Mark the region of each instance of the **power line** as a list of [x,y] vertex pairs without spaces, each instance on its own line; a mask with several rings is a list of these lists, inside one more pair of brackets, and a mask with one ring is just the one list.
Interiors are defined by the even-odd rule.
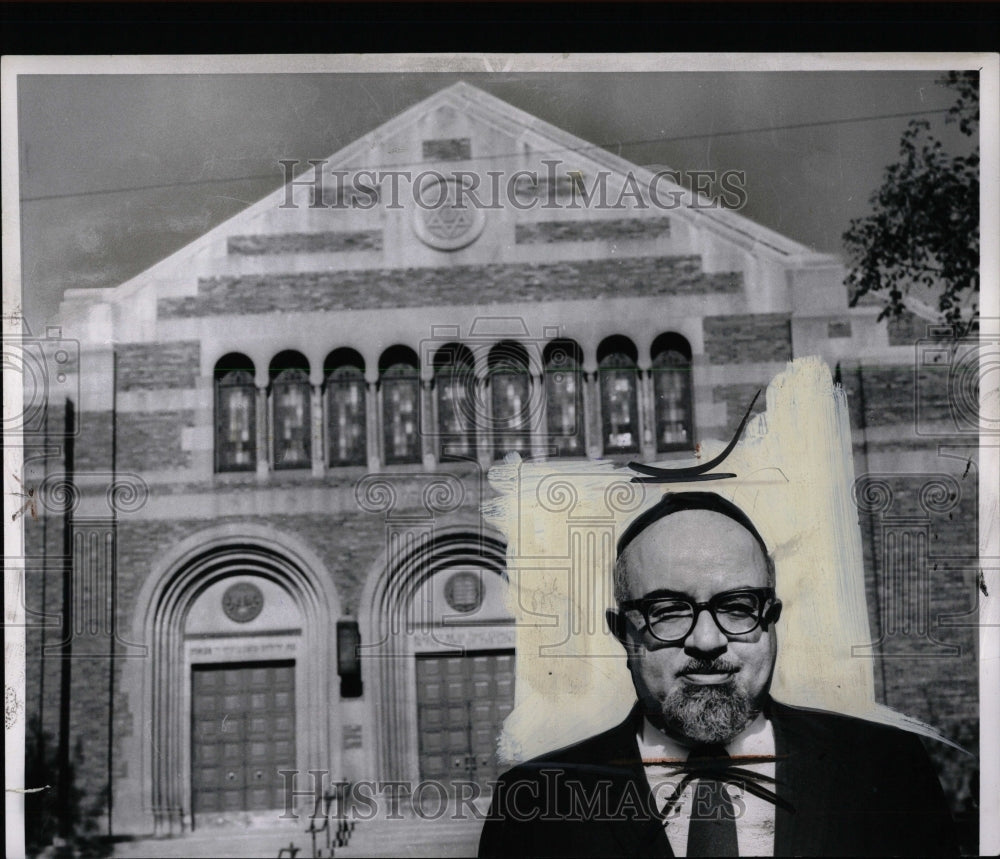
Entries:
[[[719,132],[708,134],[694,135],[665,138],[659,138],[664,142],[671,142],[710,137],[735,136],[733,135],[760,133],[781,130],[792,130],[805,128],[864,122],[877,120],[934,115],[948,112],[949,108],[915,112],[905,112],[864,117],[819,121],[761,128]],[[650,141],[635,141],[635,143],[642,143]]]
[[102,195],[109,195],[141,191],[156,190],[224,183],[250,181],[257,181],[267,179],[274,180],[274,173],[223,178],[180,181],[106,189],[98,189],[61,194],[40,195],[32,197],[21,197],[20,202],[33,202]]
[[[893,119],[934,115],[948,112],[948,108],[916,112],[907,112],[828,120],[699,134],[618,141],[568,148],[573,152],[584,152],[590,150],[617,148],[655,143],[664,143],[792,130]],[[237,182],[275,180],[275,175],[270,173],[222,178],[179,181],[106,189],[98,189],[68,193],[21,197],[20,202],[36,202],[72,198],[116,194]],[[518,153],[500,153],[489,156],[481,156],[467,160],[481,162],[514,156]],[[417,166],[427,162],[401,162],[382,166],[383,170]],[[565,146],[550,153],[568,151]],[[292,178],[298,178],[309,171],[307,169]],[[540,150],[537,155],[551,154]]]

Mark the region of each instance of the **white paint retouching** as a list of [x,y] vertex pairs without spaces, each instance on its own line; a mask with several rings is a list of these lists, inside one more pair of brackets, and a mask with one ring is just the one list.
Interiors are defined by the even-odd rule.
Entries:
[[[822,360],[810,357],[793,360],[766,388],[766,412],[751,419],[739,443],[718,470],[735,473],[737,477],[705,482],[662,485],[630,483],[633,473],[609,462],[559,463],[506,462],[490,470],[490,482],[502,495],[486,506],[483,514],[508,538],[509,606],[517,621],[516,707],[505,723],[499,749],[502,760],[519,761],[597,733],[622,719],[636,700],[621,647],[605,628],[604,611],[613,604],[611,579],[615,542],[627,523],[670,491],[711,490],[739,505],[756,524],[776,562],[778,596],[784,605],[778,628],[778,653],[771,692],[781,702],[843,713],[944,739],[931,727],[876,702],[873,660],[851,650],[873,642],[866,603],[860,523],[852,492],[854,477],[847,399]],[[723,442],[704,441],[694,461],[663,463],[671,468],[705,462],[723,450]]]

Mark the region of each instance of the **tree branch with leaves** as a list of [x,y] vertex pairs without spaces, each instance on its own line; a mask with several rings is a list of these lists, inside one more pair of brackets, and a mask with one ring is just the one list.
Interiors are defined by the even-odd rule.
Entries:
[[[958,328],[971,328],[978,316],[979,266],[979,142],[965,155],[949,155],[926,120],[911,120],[901,139],[899,160],[887,168],[882,185],[870,198],[873,210],[869,216],[853,219],[843,237],[851,265],[846,282],[851,291],[851,307],[864,295],[873,294],[884,303],[878,318],[899,317],[905,308],[905,298],[916,285],[937,295],[937,307],[944,321]],[[957,123],[961,134],[977,140],[979,117],[979,76],[977,71],[950,72],[937,82],[957,91],[956,103],[947,111],[946,122]]]

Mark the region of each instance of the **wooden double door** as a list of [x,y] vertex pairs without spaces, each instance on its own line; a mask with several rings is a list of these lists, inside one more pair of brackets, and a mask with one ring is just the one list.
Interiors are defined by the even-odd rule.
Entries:
[[224,815],[228,813],[284,808],[284,780],[277,771],[295,769],[295,661],[268,661],[264,662],[197,665],[192,667],[192,803],[196,823],[198,815]]
[[503,721],[514,707],[514,650],[472,652],[458,655],[417,655],[416,666],[420,777],[424,780],[437,780],[452,789],[454,781],[475,781],[485,788],[498,777],[499,771],[496,749]]

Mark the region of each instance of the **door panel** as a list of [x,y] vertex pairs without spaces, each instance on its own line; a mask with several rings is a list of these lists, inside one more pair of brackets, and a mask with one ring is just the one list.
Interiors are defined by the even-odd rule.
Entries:
[[192,666],[192,802],[195,815],[283,808],[283,780],[277,771],[295,767],[294,716],[294,661]]
[[420,775],[422,779],[440,781],[447,784],[453,780],[477,781],[484,786],[497,778],[496,743],[504,720],[514,706],[514,651],[492,651],[452,656],[417,656],[416,664]]

